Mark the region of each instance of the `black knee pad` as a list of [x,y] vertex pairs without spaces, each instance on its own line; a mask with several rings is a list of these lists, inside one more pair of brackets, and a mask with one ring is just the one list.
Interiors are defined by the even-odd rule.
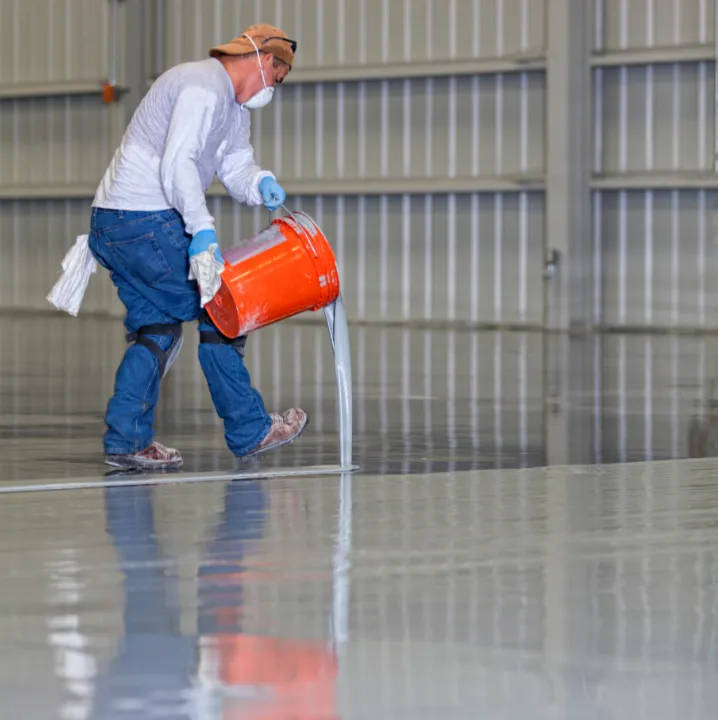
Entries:
[[246,335],[233,339],[228,338],[216,331],[200,330],[200,344],[210,344],[225,345],[233,347],[241,357],[245,357],[245,352],[247,337]]
[[[160,378],[164,378],[179,354],[183,342],[182,323],[175,324],[159,324],[143,326],[138,331],[127,334],[127,342],[145,346],[158,360],[160,367]],[[165,352],[157,343],[148,337],[148,335],[172,336],[173,340]]]

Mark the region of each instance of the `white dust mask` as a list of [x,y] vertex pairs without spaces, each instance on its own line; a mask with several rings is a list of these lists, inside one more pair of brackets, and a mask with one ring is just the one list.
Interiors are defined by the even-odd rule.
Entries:
[[261,61],[261,57],[257,46],[254,41],[250,36],[245,34],[244,37],[248,38],[254,47],[255,49],[259,64],[262,78],[265,87],[250,98],[243,105],[249,109],[259,109],[268,105],[273,98],[275,87],[267,85]]

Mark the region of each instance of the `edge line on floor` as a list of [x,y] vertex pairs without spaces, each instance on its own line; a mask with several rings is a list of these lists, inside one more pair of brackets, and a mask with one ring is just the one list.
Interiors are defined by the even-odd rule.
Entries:
[[47,482],[37,481],[0,487],[0,494],[12,494],[36,492],[53,492],[76,490],[99,489],[114,487],[126,487],[152,485],[166,485],[245,480],[338,475],[357,472],[358,467],[354,466],[344,468],[338,465],[324,465],[292,468],[276,468],[269,470],[239,471],[226,471],[219,473],[199,473],[195,474],[183,473],[143,473],[133,474],[119,473],[113,477],[107,477],[103,480],[91,480],[72,482]]

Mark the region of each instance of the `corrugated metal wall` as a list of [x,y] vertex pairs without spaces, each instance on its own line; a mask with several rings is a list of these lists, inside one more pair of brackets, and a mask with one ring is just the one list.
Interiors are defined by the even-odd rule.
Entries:
[[595,68],[594,73],[594,170],[599,188],[594,191],[595,293],[595,322],[610,326],[659,327],[718,327],[718,296],[711,281],[716,269],[714,210],[716,206],[715,181],[705,176],[714,169],[714,117],[715,105],[714,64],[711,59],[714,52],[715,2],[706,0],[595,0],[594,31]]
[[[522,176],[540,177],[544,167],[544,78],[541,72],[463,76],[462,62],[542,53],[544,5],[537,0],[422,2],[379,0],[278,0],[268,3],[187,0],[163,4],[165,67],[204,56],[208,48],[260,19],[284,27],[301,47],[292,83],[282,88],[269,108],[253,113],[253,143],[260,163],[273,169],[293,193],[292,204],[304,207],[318,220],[336,246],[350,317],[365,320],[444,320],[541,325],[542,317],[543,198],[541,192],[443,192],[442,187],[500,187]],[[235,218],[245,213],[224,198],[217,204],[225,239],[243,231]],[[441,63],[444,77],[422,77],[434,73]],[[267,214],[261,213],[257,223],[265,223]]]
[[[542,325],[544,320],[546,113],[545,47],[551,0],[142,0],[148,78],[177,62],[205,57],[207,48],[260,18],[287,28],[300,44],[297,67],[270,107],[253,114],[253,140],[260,162],[276,171],[289,190],[291,203],[316,215],[337,249],[350,316],[364,320],[420,320]],[[713,161],[714,135],[714,0],[593,0],[594,145],[593,150],[594,320],[598,325],[718,327],[718,300],[710,280],[716,270]],[[102,0],[0,0],[0,242],[10,250],[1,270],[0,307],[48,308],[44,297],[75,234],[86,230],[89,200],[128,119],[126,105],[104,106],[97,90],[108,72],[109,2]],[[266,213],[233,206],[221,193],[211,200],[225,244],[266,224]],[[140,0],[120,3],[119,82],[139,33],[125,31],[126,15]],[[103,275],[95,279],[85,310],[120,310]]]
[[[352,319],[397,321],[406,320],[456,320],[489,323],[511,322],[540,324],[542,316],[542,293],[540,277],[543,237],[541,196],[537,193],[453,194],[330,195],[292,198],[292,207],[303,209],[312,215],[332,240],[340,269],[345,300]],[[225,198],[215,197],[209,202],[222,238],[247,237],[268,223],[267,210],[242,208]]]
[[10,84],[91,81],[105,78],[107,74],[108,47],[106,30],[109,20],[109,3],[95,0],[3,0],[0,5],[2,21],[2,42],[0,46],[0,84],[6,86]]
[[[125,127],[125,112],[122,105],[104,105],[99,91],[109,72],[110,4],[103,0],[0,0],[0,245],[4,256],[0,268],[0,308],[50,309],[45,297],[59,273],[59,264],[77,234],[88,231],[90,198],[86,189],[96,186]],[[91,282],[83,311],[120,311],[107,276],[100,274]],[[118,83],[123,83],[124,54],[121,42],[118,49]],[[120,5],[119,32],[124,35],[125,8]]]
[[[260,18],[288,28],[303,48],[293,78],[267,110],[253,113],[253,140],[260,162],[276,171],[291,193],[291,204],[309,210],[323,226],[337,248],[350,316],[365,320],[447,320],[541,325],[542,321],[543,192],[518,191],[517,178],[540,178],[544,168],[544,81],[542,71],[495,73],[492,68],[512,70],[512,57],[542,54],[544,3],[532,0],[425,2],[281,0],[274,2],[203,0],[158,0],[144,3],[161,30],[152,44],[157,72],[180,61],[205,57],[207,48]],[[0,152],[0,241],[14,247],[14,261],[5,267],[0,306],[46,307],[44,296],[74,235],[86,229],[84,198],[69,202],[13,199],[41,194],[77,196],[92,193],[127,120],[121,106],[105,107],[97,96],[0,100],[0,128],[9,141]],[[16,69],[24,56],[21,38],[29,33],[27,6],[18,0],[0,0],[6,34],[19,40],[3,45],[6,73],[0,83],[75,81],[106,75],[108,14],[106,2],[56,2],[49,27],[61,27],[23,74]],[[211,199],[225,243],[248,234],[267,223],[267,213],[236,207],[223,196]],[[86,310],[118,309],[103,279],[94,279]],[[95,41],[86,45],[80,39],[91,27]],[[30,260],[40,256],[41,271]]]
[[270,22],[287,30],[302,48],[297,60],[296,69],[335,67],[375,67],[382,64],[401,64],[483,58],[493,59],[531,52],[543,53],[545,0],[165,0],[159,4],[166,18],[167,39],[164,45],[166,62],[169,65],[203,56],[207,48],[254,22]]

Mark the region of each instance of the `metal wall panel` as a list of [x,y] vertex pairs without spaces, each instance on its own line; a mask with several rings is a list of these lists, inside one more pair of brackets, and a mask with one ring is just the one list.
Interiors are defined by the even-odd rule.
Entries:
[[285,180],[313,179],[393,179],[435,177],[457,178],[526,173],[540,174],[544,168],[544,108],[545,82],[541,73],[523,73],[512,75],[285,86],[277,92],[275,100],[268,108],[252,113],[252,140],[259,162],[272,169]]
[[[374,321],[413,321],[420,320],[539,325],[543,320],[543,285],[539,275],[530,270],[543,264],[543,198],[540,192],[505,195],[497,194],[434,196],[382,196],[297,198],[292,207],[306,210],[318,221],[333,244],[340,270],[343,290],[351,319]],[[51,309],[45,298],[59,274],[61,261],[77,235],[88,232],[90,201],[17,201],[0,203],[0,244],[9,249],[8,259],[0,268],[0,308]],[[269,214],[262,208],[246,208],[225,198],[214,197],[209,204],[224,244],[254,235],[269,223]],[[105,272],[101,270],[91,280],[82,311],[123,313]]]
[[111,4],[106,0],[0,0],[0,85],[19,83],[45,83],[63,81],[93,80],[106,77],[108,72],[108,26]]
[[718,295],[710,279],[716,275],[715,223],[716,193],[703,191],[649,191],[594,193],[595,280],[597,287],[595,306],[597,322],[610,326],[718,327]]
[[[270,107],[252,113],[252,140],[259,163],[273,170],[283,181],[352,181],[397,180],[396,195],[305,198],[290,198],[291,206],[304,207],[318,220],[336,246],[350,317],[365,320],[449,320],[498,323],[541,323],[542,315],[543,200],[540,194],[432,196],[404,196],[401,180],[424,178],[460,178],[542,173],[544,169],[544,74],[534,72],[492,76],[303,84],[282,86]],[[275,2],[179,0],[163,4],[165,65],[206,57],[207,49],[260,20],[276,23],[299,41],[297,68],[414,63],[541,52],[544,45],[544,2],[521,0],[355,0],[279,0]],[[240,208],[218,198],[214,205],[223,237],[244,237],[266,225],[266,213]]]
[[[540,325],[543,321],[543,282],[541,274],[544,242],[543,197],[541,193],[473,194],[426,196],[392,195],[382,196],[294,198],[291,207],[309,212],[323,229],[334,248],[340,272],[349,318],[374,321],[421,320]],[[245,238],[260,231],[270,220],[264,208],[249,209],[224,198],[213,198],[209,209],[216,217],[219,234],[228,245],[232,238]]]
[[712,0],[594,0],[596,30],[596,50],[614,51],[702,44],[712,42],[714,38],[715,4]]
[[[715,194],[696,190],[647,191],[594,193],[595,320],[600,324],[670,327],[715,327],[718,323],[716,311],[718,301],[705,279],[711,277],[715,262],[713,210]],[[597,68],[594,72],[594,136],[593,169],[597,173],[606,175],[697,172],[712,171],[714,163],[715,64],[711,62],[684,62]],[[638,50],[710,43],[714,39],[715,4],[706,0],[595,0],[595,46],[602,51]]]
[[[41,96],[0,100],[0,186],[35,185],[44,186],[70,184],[92,186],[98,182],[124,129],[124,110],[121,105],[105,106],[99,96],[100,83],[108,74],[111,3],[107,0],[0,0],[0,85],[42,85]],[[97,83],[97,96],[80,95],[51,97],[54,83],[88,83]],[[124,50],[120,41],[117,50],[117,82],[123,82]],[[125,8],[121,2],[118,15],[118,31],[123,37]]]
[[206,57],[208,48],[215,44],[227,41],[251,24],[262,21],[278,25],[299,42],[300,51],[297,56],[296,68],[311,68],[340,65],[353,66],[408,63],[501,57],[524,53],[541,53],[545,43],[544,34],[545,0],[261,0],[167,0],[164,11],[167,33],[165,49],[165,66]]
[[594,71],[594,96],[596,109],[594,171],[606,173],[656,171],[707,170],[713,167],[715,89],[712,64],[702,62],[598,69]]
[[[498,194],[435,196],[409,196],[298,198],[292,206],[305,209],[318,220],[335,247],[350,318],[365,320],[422,320],[512,324],[541,324],[543,320],[543,289],[541,277],[530,269],[541,266],[543,254],[543,199],[540,193],[502,196]],[[9,249],[9,260],[1,268],[0,307],[50,309],[44,298],[59,274],[61,259],[79,234],[89,231],[89,201],[17,201],[0,203],[0,243]],[[248,209],[221,197],[209,201],[224,243],[253,235],[270,221],[264,209]],[[102,270],[91,281],[82,311],[122,312]]]
[[14,185],[85,184],[92,187],[98,183],[124,131],[124,109],[118,105],[105,105],[99,96],[80,96],[78,97],[23,99],[0,102],[0,185]]
[[[309,84],[282,87],[270,108],[253,113],[252,138],[259,162],[287,181],[396,180],[396,195],[290,199],[293,206],[305,205],[328,228],[327,233],[338,249],[351,317],[367,320],[423,320],[530,324],[542,322],[543,204],[542,194],[404,196],[402,179],[488,177],[544,172],[544,77],[540,72],[491,76]],[[543,46],[544,2],[521,0],[464,0],[415,2],[307,0],[266,3],[217,0],[158,0],[153,11],[164,32],[156,39],[157,56],[168,64],[206,55],[205,50],[261,16],[290,30],[293,26],[307,53],[306,66],[387,62],[411,63],[452,58],[487,57],[535,51]],[[125,119],[120,107],[109,109],[95,98],[49,98],[0,102],[0,177],[0,185],[69,184],[95,187],[124,129]],[[228,200],[212,199],[223,239],[245,237],[267,224],[263,211],[233,207]],[[38,222],[53,223],[57,210],[52,204],[16,205],[4,204],[4,225],[11,226],[32,207]],[[57,261],[84,226],[58,237]],[[45,282],[32,301],[44,306]],[[0,303],[15,302],[15,294],[7,290]],[[82,44],[66,33],[62,43]],[[112,307],[108,300],[84,307]],[[326,42],[315,42],[321,30]]]
[[[62,259],[74,242],[77,235],[88,233],[90,220],[90,201],[57,200],[53,201],[0,201],[0,245],[3,249],[5,259],[0,265],[0,308],[14,308],[30,310],[53,310],[45,298],[60,275]],[[106,272],[99,271],[91,278],[82,308],[83,312],[106,312],[121,313],[121,307]]]

